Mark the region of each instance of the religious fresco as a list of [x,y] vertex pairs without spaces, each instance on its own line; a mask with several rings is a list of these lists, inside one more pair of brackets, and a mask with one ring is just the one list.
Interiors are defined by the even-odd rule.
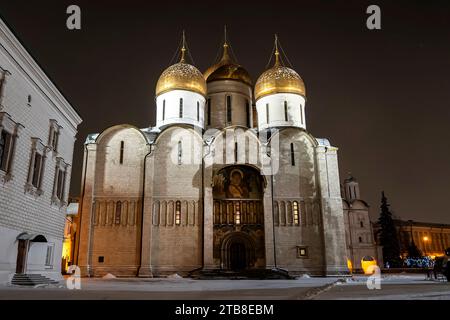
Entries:
[[213,195],[215,199],[260,199],[263,192],[263,181],[258,171],[252,167],[238,166],[231,166],[222,169],[213,176]]

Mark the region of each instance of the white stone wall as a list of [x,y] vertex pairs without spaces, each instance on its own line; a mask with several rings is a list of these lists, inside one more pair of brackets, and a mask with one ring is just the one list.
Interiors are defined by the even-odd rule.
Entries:
[[[14,237],[23,232],[41,234],[46,237],[48,242],[54,241],[55,245],[54,258],[58,257],[59,261],[54,260],[53,271],[53,276],[58,277],[60,270],[61,251],[65,221],[65,205],[52,204],[52,197],[55,175],[57,157],[61,157],[65,163],[72,164],[73,149],[77,125],[82,121],[72,107],[0,19],[0,67],[8,72],[3,89],[0,111],[8,114],[12,121],[21,125],[16,143],[13,159],[12,179],[0,182],[0,227],[2,227],[0,246],[0,272],[0,282],[8,281],[9,276],[14,273],[17,255],[17,244]],[[46,155],[42,184],[43,193],[39,196],[31,195],[25,191],[29,167],[32,144],[32,138],[39,138],[44,145],[48,145],[50,122],[53,118],[61,127],[57,152],[49,151]],[[64,198],[66,202],[69,193],[71,166],[66,177]],[[48,274],[49,269],[38,269],[35,264],[33,272],[40,271]],[[32,100],[27,103],[29,94]]]
[[[270,95],[263,97],[256,101],[256,107],[258,115],[258,126],[259,130],[263,130],[269,127],[283,127],[292,126],[306,129],[305,106],[305,98],[298,94],[286,93],[278,93],[276,94]],[[285,107],[285,102],[287,102],[287,120],[286,122]],[[269,112],[269,122],[267,122],[267,108]]]
[[[218,80],[207,83],[208,95],[211,111],[206,110],[205,117],[208,128],[224,128],[233,125],[237,125],[247,127],[252,127],[253,120],[252,103],[252,91],[250,86],[239,81],[233,80]],[[231,121],[228,121],[227,116],[227,96],[231,96]],[[210,114],[211,118],[208,122],[207,115]]]
[[[185,90],[173,90],[160,95],[156,98],[157,110],[157,127],[160,128],[172,124],[187,124],[194,125],[201,128],[204,128],[205,102],[205,98],[201,95],[197,93]],[[180,119],[180,99],[183,99],[183,115]],[[197,102],[199,106],[199,118],[197,118]],[[164,108],[164,121],[163,118],[163,110]],[[165,100],[165,107],[163,108],[164,102]]]

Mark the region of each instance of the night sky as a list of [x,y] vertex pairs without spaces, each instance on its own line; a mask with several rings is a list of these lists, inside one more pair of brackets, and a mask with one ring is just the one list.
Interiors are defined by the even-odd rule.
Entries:
[[[282,46],[294,68],[303,78],[307,87],[306,117],[308,130],[316,137],[326,137],[338,148],[341,181],[350,170],[360,183],[362,196],[371,206],[371,216],[375,220],[379,213],[380,193],[384,189],[396,217],[421,221],[449,223],[450,171],[450,3],[446,1],[397,1],[393,4],[376,1],[208,1],[159,1],[155,3],[148,1],[35,1],[1,0],[0,13],[13,30],[83,118],[75,148],[71,192],[72,197],[79,195],[84,141],[88,133],[99,132],[115,124],[128,123],[141,127],[154,126],[155,110],[154,90],[160,73],[169,65],[179,43],[182,30],[186,30],[188,44],[196,65],[202,72],[214,62],[223,38],[223,24],[227,25],[229,39],[239,62],[249,71],[255,81],[264,70],[272,51],[274,33],[278,33]],[[71,4],[80,5],[82,12],[82,30],[70,32],[66,27],[66,7]],[[366,27],[366,7],[371,4],[379,4],[382,12],[382,30],[369,31]]]

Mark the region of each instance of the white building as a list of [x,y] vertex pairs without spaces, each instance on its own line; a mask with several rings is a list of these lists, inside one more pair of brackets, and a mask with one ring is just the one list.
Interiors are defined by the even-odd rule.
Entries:
[[67,201],[71,174],[73,150],[77,126],[83,121],[67,100],[21,44],[4,22],[0,19],[0,245],[0,284],[10,281],[14,274],[39,274],[55,280],[61,278],[61,256]]

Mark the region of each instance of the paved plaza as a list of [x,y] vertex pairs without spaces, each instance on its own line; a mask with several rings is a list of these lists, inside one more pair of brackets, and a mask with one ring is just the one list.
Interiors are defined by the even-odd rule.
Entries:
[[252,300],[256,299],[269,300],[302,300],[311,299],[316,300],[327,299],[386,299],[390,300],[401,299],[441,299],[450,300],[450,283],[439,281],[426,280],[424,275],[383,275],[378,289],[369,290],[366,284],[367,276],[355,276],[351,278],[300,278],[293,280],[196,280],[184,278],[115,278],[111,279],[93,278],[81,278],[81,289],[69,290],[64,281],[57,285],[30,287],[23,287],[7,285],[0,286],[0,299],[4,300],[15,299],[26,299],[89,300],[108,300],[113,299],[146,300],[184,299],[191,300],[215,299],[230,300]]

